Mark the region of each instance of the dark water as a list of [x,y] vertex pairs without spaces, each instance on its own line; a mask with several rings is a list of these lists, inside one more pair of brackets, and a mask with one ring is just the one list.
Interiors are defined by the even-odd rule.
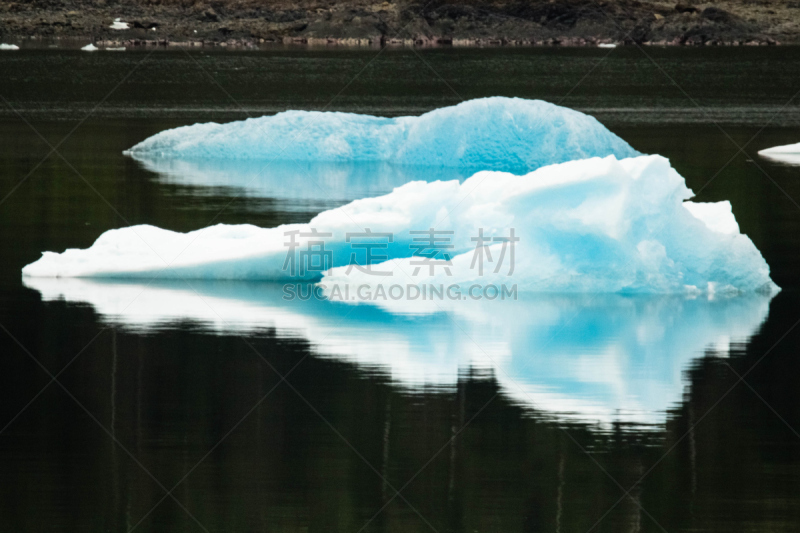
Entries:
[[[0,531],[17,531],[796,531],[800,525],[800,402],[797,351],[800,169],[757,158],[761,148],[800,141],[796,93],[800,88],[800,55],[792,48],[773,49],[646,50],[549,50],[407,51],[221,53],[141,52],[119,54],[37,50],[0,54],[0,93],[5,101],[0,124],[0,327]],[[227,120],[290,108],[358,111],[386,115],[412,114],[488,94],[541,98],[591,112],[637,149],[667,156],[702,201],[730,200],[741,228],[761,250],[783,292],[765,305],[587,300],[525,303],[522,308],[480,309],[490,317],[463,319],[500,329],[468,330],[480,344],[508,337],[511,362],[486,365],[476,362],[464,333],[442,317],[408,319],[373,311],[276,307],[268,286],[229,284],[139,287],[86,285],[25,288],[19,270],[43,251],[88,247],[104,230],[143,223],[185,232],[219,222],[267,226],[302,221],[345,200],[312,193],[295,197],[231,181],[211,183],[150,171],[120,152],[164,128],[213,119]],[[503,328],[503,311],[531,319],[518,330]],[[143,295],[140,305],[123,309],[114,303],[132,290]],[[574,318],[541,321],[540,310],[574,311]],[[216,302],[224,317],[204,314],[202,302]],[[621,385],[624,392],[614,395],[592,383]],[[637,399],[635,417],[621,409]],[[647,336],[634,351],[627,340]]]

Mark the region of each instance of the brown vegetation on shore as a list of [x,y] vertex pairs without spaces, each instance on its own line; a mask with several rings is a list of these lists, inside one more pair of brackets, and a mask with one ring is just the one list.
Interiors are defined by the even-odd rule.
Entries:
[[[252,46],[264,43],[289,43],[335,45],[556,45],[579,46],[611,42],[666,45],[746,45],[793,43],[800,41],[800,0],[721,0],[714,2],[631,0],[522,0],[518,1],[472,0],[442,0],[397,2],[300,0],[292,3],[284,0],[36,0],[28,2],[5,2],[0,5],[0,39],[7,43],[28,39],[85,39],[109,46],[157,44],[179,46],[227,45],[232,46]],[[130,29],[116,30],[110,27],[116,17],[127,23]]]

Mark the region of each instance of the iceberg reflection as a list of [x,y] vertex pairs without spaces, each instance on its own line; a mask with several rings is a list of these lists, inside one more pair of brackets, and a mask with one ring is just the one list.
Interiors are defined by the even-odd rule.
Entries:
[[278,336],[306,339],[320,357],[332,357],[391,374],[392,381],[409,388],[456,385],[459,373],[471,368],[492,373],[505,393],[520,403],[557,416],[607,425],[615,421],[643,424],[662,423],[665,410],[681,399],[684,385],[683,374],[691,360],[709,353],[727,357],[731,344],[747,342],[767,317],[771,297],[757,294],[718,298],[710,297],[594,295],[521,295],[518,301],[436,301],[410,315],[389,305],[354,305],[323,300],[284,300],[282,284],[243,282],[159,281],[151,283],[79,279],[25,278],[23,284],[40,292],[44,301],[61,300],[92,305],[103,321],[135,331],[148,332],[192,322],[214,334],[248,334],[272,328]]
[[155,157],[144,154],[131,153],[131,157],[141,164],[146,170],[156,173],[162,183],[176,185],[215,188],[232,188],[240,195],[257,198],[272,198],[287,203],[281,206],[288,211],[306,209],[304,202],[321,202],[325,207],[336,206],[358,199],[383,195],[410,181],[463,180],[472,175],[474,171],[462,168],[398,165],[382,162],[347,163],[208,159],[184,159]]

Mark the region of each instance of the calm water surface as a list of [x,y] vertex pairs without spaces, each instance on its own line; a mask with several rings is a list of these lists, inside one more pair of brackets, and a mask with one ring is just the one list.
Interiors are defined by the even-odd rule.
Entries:
[[[757,158],[761,148],[800,141],[800,56],[794,48],[731,50],[629,50],[474,50],[378,51],[128,52],[121,54],[34,50],[0,55],[0,199],[0,388],[0,530],[5,531],[694,531],[796,531],[800,525],[800,409],[798,346],[800,169]],[[641,152],[666,155],[702,201],[730,200],[741,228],[763,253],[783,291],[774,298],[699,299],[604,296],[554,297],[426,310],[412,316],[392,308],[281,301],[279,287],[255,283],[104,283],[87,280],[21,280],[20,269],[44,251],[87,247],[105,230],[141,223],[187,232],[216,223],[277,224],[306,221],[318,212],[361,196],[379,194],[417,175],[381,168],[177,164],[158,167],[123,156],[121,151],[163,129],[208,120],[231,120],[293,108],[355,111],[390,116],[419,113],[468,98],[494,95],[540,98],[590,112]],[[310,173],[323,187],[304,183]]]

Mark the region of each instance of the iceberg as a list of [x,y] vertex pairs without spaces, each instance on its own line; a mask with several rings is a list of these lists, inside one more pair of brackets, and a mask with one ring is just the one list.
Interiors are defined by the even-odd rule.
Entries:
[[0,44],[0,50],[5,51],[10,51],[19,50],[19,46],[13,44],[1,43]]
[[760,294],[704,297],[633,295],[529,295],[516,301],[475,301],[443,302],[423,314],[408,315],[370,306],[347,306],[343,303],[319,300],[285,300],[280,284],[247,282],[155,281],[146,283],[115,280],[25,278],[24,285],[40,292],[42,300],[92,306],[102,322],[145,335],[188,326],[213,334],[254,334],[269,330],[280,338],[306,339],[314,356],[352,363],[366,372],[387,374],[396,386],[417,390],[422,387],[453,387],[465,372],[497,379],[503,393],[519,404],[534,409],[542,415],[598,423],[607,428],[615,421],[645,424],[663,423],[665,411],[682,399],[687,368],[699,357],[725,357],[756,333],[768,315],[770,297]]
[[438,109],[417,117],[388,118],[339,112],[287,111],[274,115],[223,124],[212,123],[191,125],[160,132],[124,152],[140,160],[161,158],[332,162],[383,162],[391,164],[527,172],[543,166],[579,159],[612,155],[620,159],[640,155],[595,119],[579,112],[542,101],[515,98],[494,97],[467,101],[455,106]]
[[[467,285],[477,283],[514,284],[523,292],[602,293],[744,293],[777,291],[764,259],[748,237],[740,233],[728,202],[705,204],[686,202],[693,194],[663,156],[641,156],[622,160],[609,156],[546,166],[522,176],[501,172],[481,171],[464,181],[410,182],[386,195],[362,199],[320,213],[308,223],[261,228],[250,225],[218,225],[183,234],[149,226],[134,226],[105,232],[89,249],[47,253],[22,269],[25,277],[78,277],[320,281],[380,285],[392,281],[351,266],[376,266],[403,283],[441,283]],[[443,249],[421,251],[419,240],[432,231],[448,240]],[[484,271],[475,268],[475,254],[488,251],[497,261]],[[449,268],[420,269],[413,264],[422,258],[447,261]],[[501,256],[511,263],[511,253],[503,255],[511,234],[517,239],[513,265],[499,265]],[[357,242],[381,247],[370,260]]]
[[800,165],[800,143],[778,146],[759,151],[758,154],[768,159],[775,161],[792,165]]
[[99,48],[92,43],[89,43],[81,48],[82,51],[88,51],[90,52],[99,50]]

